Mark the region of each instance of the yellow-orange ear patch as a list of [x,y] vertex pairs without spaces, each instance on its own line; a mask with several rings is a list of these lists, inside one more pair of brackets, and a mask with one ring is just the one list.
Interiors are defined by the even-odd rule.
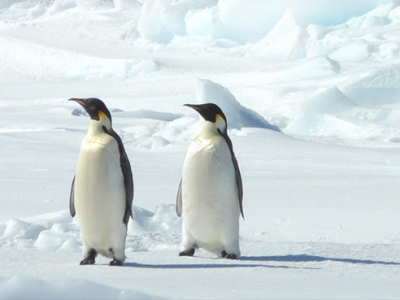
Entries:
[[216,114],[216,115],[215,119],[217,123],[219,121],[224,118],[219,114]]
[[105,113],[101,110],[98,111],[99,119],[102,119],[105,115]]

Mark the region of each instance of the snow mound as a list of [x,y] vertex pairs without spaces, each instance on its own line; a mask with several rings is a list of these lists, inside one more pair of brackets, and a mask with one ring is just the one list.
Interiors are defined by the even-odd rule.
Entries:
[[373,29],[371,28],[378,27],[388,25],[391,21],[390,15],[392,10],[398,6],[399,4],[397,0],[392,0],[394,1],[381,2],[382,4],[378,6],[369,12],[366,13],[361,16],[350,19],[346,24],[351,28],[368,28]]
[[[109,108],[112,114],[113,120],[119,119],[135,119],[135,124],[117,130],[118,133],[126,146],[130,145],[142,149],[155,150],[162,149],[176,142],[187,141],[190,137],[192,130],[192,126],[195,122],[193,119],[185,117],[180,113],[173,113],[149,110],[124,111],[116,108]],[[88,117],[86,111],[81,108],[74,108],[71,113],[72,115],[80,117]]]
[[[379,0],[357,0],[349,1],[341,0],[334,3],[327,1],[319,2],[311,0],[306,0],[301,3],[295,0],[283,1],[270,1],[248,0],[244,7],[241,0],[187,0],[183,1],[165,0],[132,1],[126,0],[64,0],[42,1],[23,1],[3,0],[0,4],[0,20],[7,22],[19,22],[30,21],[40,18],[50,18],[55,15],[63,13],[70,14],[96,11],[100,12],[131,11],[140,10],[139,14],[131,14],[134,18],[132,30],[137,32],[141,37],[149,41],[164,44],[170,43],[177,36],[208,36],[214,39],[227,39],[239,44],[256,43],[263,39],[282,19],[282,15],[286,15],[289,10],[301,26],[308,26],[309,24],[334,25],[340,24],[355,16],[359,16],[371,10],[379,4]],[[390,17],[375,13],[351,20],[358,26],[382,26],[390,22]],[[308,8],[312,6],[312,11]]]
[[196,86],[197,103],[216,103],[222,110],[227,118],[229,128],[241,129],[243,127],[252,127],[265,128],[279,131],[278,128],[270,124],[261,116],[256,112],[241,105],[229,90],[221,85],[211,81],[210,80],[198,79]]
[[[48,252],[63,251],[80,251],[81,243],[80,230],[76,219],[71,219],[68,209],[60,212],[38,216],[25,221],[12,219],[5,223],[0,225],[2,235],[0,241],[10,244],[14,244],[22,247],[29,246],[33,246],[39,250]],[[174,245],[179,245],[176,235],[180,234],[181,220],[177,217],[174,204],[164,204],[156,206],[154,213],[134,205],[133,210],[134,217],[128,222],[128,234],[126,248],[133,252],[171,246],[171,239]]]
[[102,284],[83,279],[67,279],[48,281],[30,276],[18,275],[0,284],[0,299],[84,299],[159,299],[161,298],[131,290],[123,290]]
[[66,50],[53,48],[53,47],[30,42],[22,41],[15,38],[0,37],[0,50],[2,54],[0,61],[0,65],[7,70],[15,71],[22,75],[39,80],[83,80],[111,78],[116,78],[131,79],[144,74],[157,71],[161,69],[161,65],[152,59],[120,59],[94,56]]
[[78,228],[77,224],[71,222],[71,218],[68,211],[66,210],[58,213],[54,213],[36,217],[27,221],[11,219],[5,224],[3,233],[0,239],[5,242],[10,242],[19,244],[31,241],[36,248],[47,251],[52,251],[78,249],[80,246]]
[[74,10],[75,12],[95,10],[104,10],[116,8],[120,8],[132,6],[132,4],[128,6],[129,0],[57,0],[47,1],[39,0],[35,1],[13,0],[2,0],[0,4],[0,10],[3,9],[3,18],[7,21],[28,21],[43,17],[47,17],[56,14],[64,12],[68,10]]
[[152,150],[160,149],[165,147],[171,144],[171,140],[175,138],[172,136],[169,140],[163,133],[164,128],[168,126],[170,122],[143,122],[143,124],[137,125],[131,127],[118,132],[125,145],[132,145],[138,148]]
[[15,219],[11,219],[5,224],[5,228],[2,237],[2,239],[6,240],[19,239],[33,239],[37,238],[41,231],[43,231],[45,227],[42,226],[38,224],[32,224],[19,220]]
[[70,223],[54,223],[50,229],[41,231],[36,240],[34,246],[40,250],[50,251],[54,251],[63,250],[61,251],[70,250],[77,250],[80,246],[80,242],[78,242],[78,229],[76,224]]
[[328,137],[333,139],[354,140],[363,140],[398,141],[400,134],[400,130],[394,127],[400,111],[372,108],[359,105],[353,101],[336,87],[332,87],[324,90],[305,100],[298,113],[288,125],[283,130],[284,133],[291,135]]
[[248,54],[249,56],[253,56],[256,58],[274,62],[281,61],[291,61],[306,57],[306,41],[309,36],[307,31],[298,24],[292,12],[290,11],[286,11],[280,20],[262,40],[258,42]]
[[129,224],[129,228],[128,232],[131,234],[135,234],[143,232],[154,232],[175,233],[179,233],[181,228],[181,220],[176,213],[176,209],[174,204],[163,204],[157,206],[154,213],[139,207],[134,206],[133,211],[133,219]]
[[215,4],[215,0],[188,0],[184,1],[162,0],[150,0],[143,3],[143,5],[138,22],[137,29],[141,36],[146,39],[160,43],[170,43],[175,35],[186,35],[185,26],[185,18],[189,10],[194,10],[203,8]]
[[349,122],[338,119],[336,116],[350,111],[356,107],[354,103],[336,87],[332,87],[322,91],[304,101],[304,103],[299,114],[284,130],[285,133],[296,135],[325,135],[329,132],[334,135],[338,135],[332,132],[334,131],[340,131],[352,129],[353,125]]
[[352,98],[354,102],[366,105],[379,106],[387,104],[398,103],[400,96],[400,64],[394,63],[387,67],[384,67],[378,70],[371,71],[365,74],[362,78],[348,84],[343,87],[343,91]]
[[[199,1],[191,0],[182,1],[164,0],[149,0],[144,2],[138,23],[137,30],[142,37],[153,42],[166,44],[171,42],[175,36],[209,36],[215,39],[228,39],[241,44],[258,42],[266,36],[271,29],[287,17],[287,11],[296,18],[301,26],[306,26],[310,24],[333,25],[342,23],[353,17],[367,12],[372,9],[378,4],[380,0],[360,0],[348,1],[342,0],[334,4],[326,1],[321,2],[310,0],[299,2],[294,0],[284,1],[270,1],[248,0],[244,6],[242,0],[203,0]],[[281,45],[288,47],[297,39],[283,37]],[[312,11],[308,8],[312,6]]]
[[[146,119],[150,119],[168,122],[175,120],[184,116],[184,114],[163,112],[150,110],[123,111],[123,110],[116,108],[110,108],[111,113],[113,118],[129,118]],[[72,110],[71,114],[75,116],[81,116],[88,117],[87,112],[82,108],[76,108]]]
[[142,118],[151,119],[168,122],[175,120],[184,116],[184,114],[163,112],[150,110],[136,110],[138,111],[126,112],[120,111],[118,112],[114,115],[112,115],[116,117],[135,118]]
[[339,61],[364,61],[368,59],[371,55],[374,50],[373,46],[368,42],[364,40],[357,41],[350,41],[345,45],[344,45],[329,55],[331,59]]
[[336,87],[329,88],[318,93],[309,99],[305,101],[303,108],[305,112],[314,112],[322,114],[337,114],[349,111],[357,106],[355,103],[354,103],[343,93]]
[[276,74],[278,80],[283,81],[303,80],[308,79],[319,78],[331,76],[339,73],[341,68],[339,63],[333,60],[326,56],[321,56],[301,61],[292,67],[285,70],[281,71]]

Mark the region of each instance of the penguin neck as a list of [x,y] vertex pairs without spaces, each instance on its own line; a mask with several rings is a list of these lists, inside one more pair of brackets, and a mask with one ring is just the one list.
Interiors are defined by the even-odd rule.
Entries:
[[[112,128],[110,122],[106,122],[106,121],[102,119],[98,121],[92,119],[90,122],[90,124],[88,132],[89,135],[97,135],[106,133],[110,133],[112,132]],[[104,129],[105,127],[106,131]]]
[[219,135],[218,131],[218,127],[217,127],[216,123],[210,122],[211,121],[206,121],[204,125],[203,129],[200,134],[201,137],[206,139],[209,138],[210,138],[216,135]]

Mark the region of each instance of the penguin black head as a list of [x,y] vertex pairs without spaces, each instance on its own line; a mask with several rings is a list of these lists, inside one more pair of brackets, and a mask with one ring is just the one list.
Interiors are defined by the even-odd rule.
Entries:
[[204,104],[187,104],[183,105],[186,106],[190,107],[198,112],[205,120],[215,124],[215,126],[223,132],[226,132],[227,128],[227,120],[225,115],[219,106],[213,103],[208,103]]
[[111,115],[108,109],[104,103],[104,102],[99,99],[95,98],[88,98],[84,99],[78,98],[72,98],[68,100],[70,101],[74,101],[80,104],[86,111],[89,115],[92,120],[100,121],[104,116],[108,118],[110,123],[111,123],[112,119]]

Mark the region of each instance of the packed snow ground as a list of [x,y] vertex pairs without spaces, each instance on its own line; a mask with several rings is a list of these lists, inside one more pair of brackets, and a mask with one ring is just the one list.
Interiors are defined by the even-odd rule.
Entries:
[[[400,143],[400,1],[335,1],[300,1],[215,0],[148,0],[144,1],[112,0],[85,1],[81,0],[5,0],[0,3],[0,185],[2,193],[0,207],[0,299],[118,299],[219,298],[223,299],[308,298],[398,298],[400,294]],[[176,216],[174,204],[187,145],[201,130],[203,122],[196,113],[182,104],[216,102],[227,114],[232,139],[243,177],[245,220],[241,220],[241,259],[234,261],[218,259],[200,249],[193,258],[178,258],[181,220]],[[70,185],[74,174],[81,141],[88,127],[89,119],[80,107],[66,100],[72,97],[98,97],[105,101],[113,115],[114,128],[122,138],[131,161],[135,183],[134,218],[129,224],[125,265],[121,268],[107,267],[108,259],[99,257],[95,266],[79,266],[81,247],[79,227],[68,211]]]

